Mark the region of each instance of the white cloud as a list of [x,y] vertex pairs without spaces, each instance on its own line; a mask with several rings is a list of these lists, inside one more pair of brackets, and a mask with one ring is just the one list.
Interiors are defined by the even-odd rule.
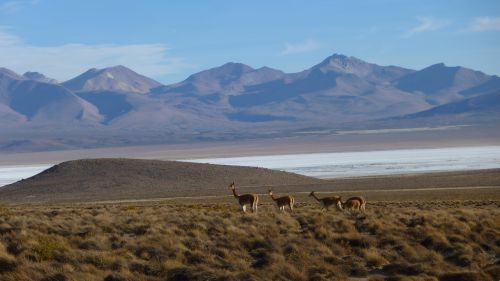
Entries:
[[0,12],[3,13],[13,13],[29,5],[33,5],[38,3],[40,1],[38,0],[11,0],[0,4]]
[[0,28],[0,61],[1,67],[5,67],[20,73],[28,71],[39,71],[50,77],[63,81],[73,77],[91,68],[102,68],[117,65],[124,65],[146,76],[157,77],[178,72],[190,66],[181,58],[167,56],[168,48],[165,44],[134,44],[128,45],[106,44],[91,45],[85,44],[67,44],[55,46],[37,46],[28,44],[4,28]]
[[10,33],[8,28],[4,27],[0,27],[0,48],[3,46],[9,46],[19,44],[21,43],[21,40],[16,36]]
[[318,49],[322,46],[321,45],[320,43],[314,40],[309,39],[305,41],[297,43],[287,43],[285,44],[285,48],[281,53],[281,55],[286,55],[311,52]]
[[450,21],[448,20],[437,19],[429,17],[417,17],[418,22],[419,20],[419,25],[416,26],[407,32],[404,36],[405,37],[409,37],[415,34],[420,33],[438,30],[450,24]]
[[477,17],[472,22],[467,30],[470,31],[476,32],[489,31],[500,31],[500,17]]

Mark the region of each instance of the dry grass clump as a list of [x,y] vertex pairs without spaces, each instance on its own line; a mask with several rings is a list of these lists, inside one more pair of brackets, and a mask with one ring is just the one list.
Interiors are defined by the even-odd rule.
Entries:
[[273,205],[262,205],[258,214],[242,214],[236,204],[169,204],[161,203],[129,204],[14,206],[0,212],[0,280],[88,280],[111,281],[144,280],[346,280],[352,278],[365,278],[369,280],[498,280],[500,276],[500,213],[497,202],[477,202],[394,203],[388,202],[371,203],[365,215],[347,215],[335,210],[323,213],[316,205],[300,204],[293,214],[280,214]]

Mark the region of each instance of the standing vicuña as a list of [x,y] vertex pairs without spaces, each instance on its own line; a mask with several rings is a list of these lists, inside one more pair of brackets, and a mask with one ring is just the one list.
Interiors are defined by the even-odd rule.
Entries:
[[239,195],[236,193],[234,180],[229,186],[231,189],[235,198],[237,198],[239,203],[242,208],[243,212],[246,212],[246,205],[250,205],[252,212],[256,212],[258,207],[257,208],[259,199],[257,194],[253,193],[249,194],[245,194]]
[[268,191],[273,201],[275,201],[280,211],[285,211],[285,206],[288,206],[291,212],[292,211],[293,213],[293,207],[295,203],[295,198],[289,195],[280,197],[275,197],[271,189],[268,190]]
[[333,196],[329,197],[319,198],[316,196],[314,191],[313,191],[308,195],[314,197],[320,204],[322,208],[328,210],[330,206],[335,205],[336,205],[337,209],[341,210],[342,209],[341,204],[341,197],[339,196]]

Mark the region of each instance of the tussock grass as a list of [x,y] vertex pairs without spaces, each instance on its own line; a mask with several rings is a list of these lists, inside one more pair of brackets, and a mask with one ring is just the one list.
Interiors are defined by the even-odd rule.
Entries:
[[336,210],[322,212],[316,204],[303,203],[299,205],[294,213],[279,213],[273,204],[263,204],[257,214],[242,214],[235,203],[171,204],[165,203],[69,205],[24,205],[5,207],[0,214],[0,280],[97,280],[101,281],[142,280],[347,280],[354,278],[373,280],[498,280],[500,272],[500,219],[499,201],[451,201],[446,202],[377,202],[369,204],[366,214],[347,215]]

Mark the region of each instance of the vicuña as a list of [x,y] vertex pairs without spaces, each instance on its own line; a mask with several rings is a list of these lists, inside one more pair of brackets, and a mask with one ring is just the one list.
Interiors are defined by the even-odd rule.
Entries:
[[285,211],[285,207],[288,206],[291,212],[293,212],[293,208],[295,203],[295,198],[289,195],[288,195],[280,197],[275,197],[271,189],[269,189],[268,192],[274,202],[276,202],[277,205],[280,211]]
[[235,198],[237,198],[240,205],[244,213],[245,211],[246,213],[246,207],[248,204],[251,208],[252,212],[257,212],[259,199],[257,194],[254,193],[248,194],[237,195],[234,180],[229,186]]
[[359,196],[355,196],[348,199],[345,202],[341,203],[342,208],[351,212],[354,211],[360,211],[365,212],[366,200],[364,197]]
[[342,209],[341,202],[341,197],[339,196],[332,196],[328,197],[320,198],[317,197],[314,191],[313,191],[308,195],[310,196],[317,200],[320,204],[322,208],[328,210],[330,206],[334,205],[340,210]]

